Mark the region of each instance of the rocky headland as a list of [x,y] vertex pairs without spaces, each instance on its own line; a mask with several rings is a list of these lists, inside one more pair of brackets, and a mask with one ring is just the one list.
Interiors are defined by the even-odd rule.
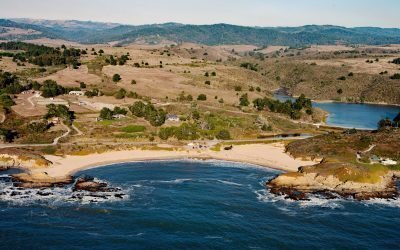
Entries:
[[286,198],[297,200],[305,200],[309,199],[310,194],[316,194],[321,195],[327,198],[335,198],[339,197],[352,198],[359,200],[366,200],[374,198],[382,198],[391,199],[398,196],[398,191],[396,185],[396,180],[400,175],[400,171],[391,171],[383,168],[375,171],[371,171],[362,166],[358,166],[350,163],[346,163],[324,160],[321,163],[314,166],[300,167],[297,172],[291,172],[282,174],[271,180],[266,183],[272,193],[279,195],[285,195]]

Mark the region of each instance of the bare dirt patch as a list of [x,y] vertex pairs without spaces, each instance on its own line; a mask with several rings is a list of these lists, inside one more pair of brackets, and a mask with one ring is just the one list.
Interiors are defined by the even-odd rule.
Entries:
[[36,104],[30,102],[28,98],[32,97],[34,95],[30,94],[19,94],[14,100],[16,104],[16,105],[12,106],[12,110],[18,114],[19,115],[25,117],[29,117],[42,116],[46,114],[47,110],[45,106],[35,105]]

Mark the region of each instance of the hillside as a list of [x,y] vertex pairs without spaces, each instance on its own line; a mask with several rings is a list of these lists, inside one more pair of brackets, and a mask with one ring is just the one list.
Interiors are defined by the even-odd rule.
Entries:
[[400,43],[400,29],[387,29],[370,27],[348,28],[338,26],[322,25],[324,26],[312,25],[297,27],[248,27],[225,24],[203,25],[188,25],[173,23],[142,25],[139,26],[77,21],[60,21],[25,19],[14,19],[12,20],[0,19],[0,27],[12,28],[29,29],[39,32],[34,34],[27,33],[18,35],[10,34],[1,38],[10,39],[34,39],[39,37],[44,38],[54,38],[61,39],[83,43],[105,43],[118,41],[122,44],[130,43],[144,38],[148,43],[156,43],[162,40],[168,40],[176,42],[190,42],[208,45],[237,44],[250,44],[259,46],[270,45],[280,45],[298,47],[314,44],[389,44]]

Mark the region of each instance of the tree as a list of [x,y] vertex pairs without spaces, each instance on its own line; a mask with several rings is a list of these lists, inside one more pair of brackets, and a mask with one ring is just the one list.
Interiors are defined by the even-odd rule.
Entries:
[[144,102],[138,101],[136,102],[132,105],[129,108],[129,109],[132,113],[134,115],[138,117],[144,117],[145,113],[145,110],[146,104],[142,103]]
[[48,109],[47,114],[43,117],[46,119],[48,119],[54,117],[58,117],[62,119],[63,119],[64,122],[68,124],[72,124],[73,119],[75,118],[74,113],[73,111],[70,111],[68,107],[64,105],[60,105],[50,104],[46,106]]
[[47,122],[31,122],[33,123],[29,123],[27,127],[28,130],[33,133],[41,133],[45,132],[48,128],[48,126]]
[[337,90],[338,95],[339,94],[342,94],[343,92],[343,90],[341,88]]
[[381,119],[378,123],[378,129],[381,129],[379,130],[384,129],[391,128],[393,126],[392,121],[388,118],[384,118],[386,119]]
[[113,119],[113,115],[114,115],[112,110],[111,109],[104,107],[106,108],[103,108],[100,112],[100,113],[99,117],[104,120],[111,120]]
[[149,113],[146,117],[146,118],[150,123],[153,126],[160,126],[164,124],[166,119],[166,115],[167,115],[165,111],[161,109],[157,110],[155,110]]
[[121,76],[118,74],[114,74],[112,78],[113,82],[117,83],[118,82],[121,80]]
[[208,80],[206,81],[205,82],[206,85],[211,85],[211,81]]
[[393,120],[393,121],[398,123],[399,121],[400,123],[400,111],[399,113]]
[[240,106],[248,106],[250,103],[248,99],[248,94],[246,93],[244,94],[240,97]]
[[34,81],[32,84],[32,89],[35,90],[40,90],[41,86],[37,81]]
[[114,114],[118,114],[125,115],[129,112],[124,108],[122,108],[117,106],[117,107],[114,108],[113,113]]
[[238,92],[242,91],[242,87],[240,86],[236,86],[235,85],[234,90]]
[[209,77],[209,73],[207,71],[205,74],[205,77]]
[[149,121],[152,126],[160,126],[165,123],[166,116],[166,112],[162,109],[157,109],[151,104],[146,104],[140,101],[138,101],[129,107],[129,109],[132,113],[134,115],[138,117],[142,117],[146,119],[145,120]]
[[399,127],[400,125],[400,111],[399,113],[393,120],[393,124],[395,127]]
[[3,141],[4,142],[13,142],[14,138],[18,135],[17,133],[7,129],[0,128],[0,137]]
[[395,59],[390,63],[399,64],[400,64],[400,58],[397,58]]
[[390,77],[391,79],[395,80],[399,80],[400,78],[400,74],[399,73],[395,73],[394,75]]
[[133,85],[137,84],[136,80],[132,80],[131,83]]
[[200,114],[198,110],[194,110],[191,115],[193,120],[199,120],[200,118]]
[[46,80],[45,82],[44,80],[42,87],[41,86],[42,96],[46,98],[53,97],[60,95],[65,94],[66,91],[64,87],[57,84],[57,82],[53,80]]
[[212,76],[216,76],[216,72],[212,72],[211,75]]
[[200,94],[197,98],[197,100],[202,101],[206,101],[207,100],[207,96],[204,94]]
[[227,130],[223,130],[225,129],[221,130],[216,134],[216,138],[220,140],[227,140],[231,139],[230,132]]
[[122,88],[114,94],[114,97],[117,99],[121,99],[125,98],[125,97],[127,93],[125,89]]
[[174,136],[176,127],[167,127],[165,128],[161,128],[158,134],[159,138],[163,140],[167,140],[171,137]]
[[80,82],[80,87],[81,89],[85,89],[87,86],[84,82]]
[[7,109],[11,108],[11,106],[15,105],[15,103],[11,97],[8,95],[4,94],[0,96],[0,103],[3,107]]

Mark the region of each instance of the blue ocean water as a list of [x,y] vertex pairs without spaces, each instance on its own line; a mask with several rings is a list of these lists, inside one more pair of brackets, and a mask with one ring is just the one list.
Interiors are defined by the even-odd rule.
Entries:
[[[349,128],[366,129],[376,129],[378,126],[378,122],[382,119],[388,118],[393,119],[396,115],[400,113],[400,107],[398,106],[387,105],[365,104],[345,103],[335,102],[331,102],[323,103],[313,102],[313,106],[318,107],[330,113],[326,121],[327,125],[341,127]],[[275,95],[275,98],[282,101],[291,100],[295,100],[292,97],[283,95]]]
[[398,249],[400,241],[400,200],[379,200],[360,202],[349,200],[327,200],[315,197],[310,201],[290,201],[278,196],[271,195],[264,186],[265,181],[279,173],[278,171],[245,164],[215,161],[160,161],[117,164],[80,172],[106,181],[114,187],[120,187],[127,196],[123,199],[99,200],[93,203],[91,199],[70,200],[71,190],[67,188],[41,190],[53,193],[45,198],[35,195],[36,190],[14,199],[4,194],[11,186],[2,175],[0,201],[0,249],[152,249],[156,248],[177,249],[219,249],[223,248],[238,249],[369,249]]

